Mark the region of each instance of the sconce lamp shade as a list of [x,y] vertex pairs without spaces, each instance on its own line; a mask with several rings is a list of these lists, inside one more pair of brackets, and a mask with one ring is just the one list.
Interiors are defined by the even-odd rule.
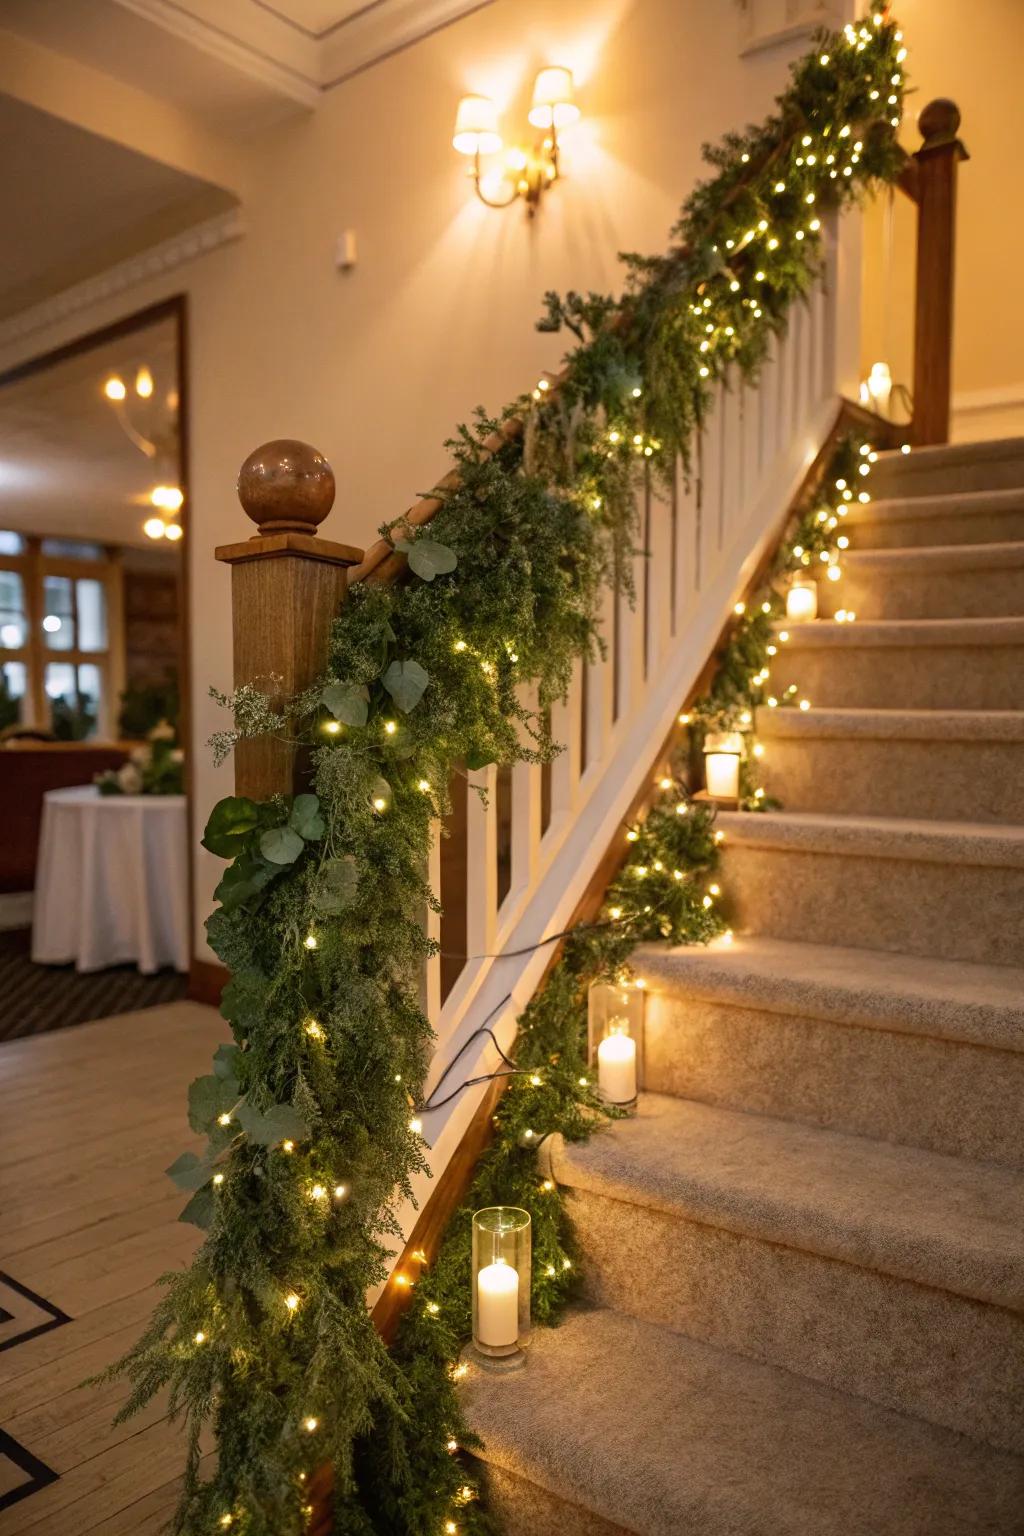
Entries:
[[497,108],[491,99],[477,95],[470,95],[462,98],[459,103],[452,144],[459,153],[470,156],[498,153],[502,146],[502,139],[498,131]]
[[577,122],[581,114],[574,100],[574,88],[572,71],[564,67],[546,67],[539,72],[535,80],[532,105],[528,115],[531,125],[544,129],[563,128]]

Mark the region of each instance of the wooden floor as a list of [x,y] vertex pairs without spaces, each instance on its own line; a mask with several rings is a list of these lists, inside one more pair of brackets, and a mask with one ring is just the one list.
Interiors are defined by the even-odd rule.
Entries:
[[177,1003],[0,1045],[0,1536],[148,1536],[161,1530],[175,1502],[182,1457],[181,1441],[156,1405],[126,1426],[110,1427],[125,1388],[83,1389],[79,1383],[122,1353],[137,1336],[155,1301],[157,1276],[187,1262],[201,1235],[176,1220],[185,1200],[163,1173],[180,1151],[199,1146],[186,1125],[186,1093],[189,1080],[209,1069],[211,1051],[228,1031],[214,1010],[187,1003]]

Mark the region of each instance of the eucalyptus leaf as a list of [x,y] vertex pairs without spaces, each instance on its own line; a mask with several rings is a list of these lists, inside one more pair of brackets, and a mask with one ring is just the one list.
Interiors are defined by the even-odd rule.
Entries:
[[308,1139],[309,1133],[308,1127],[296,1110],[290,1104],[276,1104],[263,1114],[250,1104],[244,1103],[238,1107],[237,1118],[242,1129],[252,1142],[259,1145],[272,1146],[286,1139],[297,1141]]
[[229,1023],[245,1027],[250,1031],[261,1024],[265,1013],[268,985],[267,979],[259,972],[254,970],[235,971],[221,993],[220,1014]]
[[321,867],[314,886],[314,901],[320,911],[329,915],[337,914],[352,906],[356,898],[358,883],[358,868],[353,855],[345,855],[340,858],[326,861]]
[[188,1117],[191,1128],[198,1133],[207,1132],[217,1121],[219,1116],[232,1110],[237,1102],[238,1094],[237,1084],[233,1079],[229,1080],[212,1074],[199,1077],[191,1083],[188,1092]]
[[389,782],[381,776],[377,776],[371,785],[370,800],[376,810],[378,801],[383,801],[386,807],[391,805],[392,791]]
[[396,660],[392,662],[383,675],[382,680],[384,686],[399,709],[406,713],[410,712],[419,702],[429,682],[429,674],[419,663],[411,658],[404,661]]
[[325,823],[319,812],[320,802],[315,794],[303,794],[296,797],[289,818],[289,826],[306,841],[313,841],[324,837]]
[[227,797],[216,804],[211,812],[202,841],[202,846],[219,857],[232,859],[240,852],[245,839],[257,828],[259,820],[259,810],[254,801],[244,797]]
[[194,1225],[204,1231],[208,1230],[212,1224],[215,1210],[215,1201],[212,1188],[208,1184],[194,1194],[179,1216],[179,1221]]
[[201,1159],[192,1152],[184,1152],[166,1170],[167,1174],[182,1192],[194,1192],[210,1181],[212,1173],[212,1164],[205,1159]]
[[398,540],[394,543],[396,548],[406,553],[410,569],[422,579],[429,582],[439,575],[448,574],[456,569],[458,562],[455,552],[447,546],[432,538],[422,536],[414,540]]
[[302,836],[290,827],[286,826],[271,829],[263,833],[260,838],[260,851],[263,857],[276,866],[293,864],[303,851],[305,845]]
[[364,726],[367,722],[369,693],[365,685],[342,683],[333,683],[326,686],[321,693],[321,701],[334,718],[348,725],[358,727]]
[[238,1046],[232,1043],[222,1043],[216,1049],[213,1059],[213,1065],[214,1075],[225,1081],[233,1084],[237,1087],[240,1065],[243,1053]]
[[226,869],[214,892],[214,898],[221,903],[225,911],[232,912],[258,896],[275,877],[278,871],[262,859],[244,854]]

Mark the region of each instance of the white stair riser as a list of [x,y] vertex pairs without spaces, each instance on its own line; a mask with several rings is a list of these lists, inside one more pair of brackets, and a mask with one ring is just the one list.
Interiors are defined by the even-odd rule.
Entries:
[[1024,1450],[1024,1428],[1019,1409],[1024,1386],[1024,1319],[1009,1311],[847,1263],[588,1192],[570,1190],[566,1196],[568,1212],[585,1255],[584,1277],[589,1298],[600,1304],[966,1434],[1003,1449]]
[[869,518],[851,520],[847,529],[853,548],[864,549],[930,547],[1016,541],[1024,540],[1024,503],[1016,510],[964,513],[941,511],[930,517],[905,517],[881,515],[876,521]]
[[763,737],[762,781],[769,795],[781,801],[785,811],[1024,824],[1024,741],[992,741],[879,739],[859,737],[774,737],[767,733]]
[[727,1107],[1024,1170],[1024,1055],[925,1035],[841,1023],[673,993],[655,992],[649,997],[645,1035],[646,1083],[648,1090]]
[[980,454],[960,456],[960,462],[950,462],[924,454],[912,454],[890,459],[880,459],[874,466],[869,483],[873,498],[898,498],[1017,488],[1024,485],[1024,458],[1019,447],[991,458]]
[[844,708],[1024,709],[1024,645],[999,645],[861,646],[851,643],[841,647],[790,648],[774,665],[770,686],[778,692],[795,682],[799,696],[809,698],[812,706]]
[[1020,913],[1024,910],[1024,870],[999,866],[932,862],[860,854],[815,852],[737,845],[725,848],[722,881],[733,926],[739,931],[789,939],[997,964],[1021,963]]
[[844,578],[836,583],[826,581],[819,584],[821,613],[831,615],[843,608],[854,611],[860,620],[1003,617],[1024,615],[1024,568],[1017,564],[1003,568],[932,571],[919,567],[890,572],[868,567],[859,569],[854,558],[844,568]]

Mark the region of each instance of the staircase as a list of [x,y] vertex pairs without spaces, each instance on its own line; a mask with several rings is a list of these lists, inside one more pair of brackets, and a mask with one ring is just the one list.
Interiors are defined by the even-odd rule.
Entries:
[[585,1303],[557,1329],[536,1331],[526,1370],[503,1378],[472,1370],[465,1394],[471,1425],[483,1438],[492,1500],[511,1536],[1004,1536],[1024,1530],[1024,440],[880,455],[872,481],[876,501],[851,511],[846,580],[821,596],[857,612],[855,623],[795,626],[773,669],[813,701],[811,711],[761,710],[767,787],[786,807],[771,815],[724,814],[723,881],[738,937],[732,947],[639,952],[635,963],[648,980],[647,1089],[638,1113],[582,1146],[548,1145],[546,1153],[575,1225],[585,1273]]

